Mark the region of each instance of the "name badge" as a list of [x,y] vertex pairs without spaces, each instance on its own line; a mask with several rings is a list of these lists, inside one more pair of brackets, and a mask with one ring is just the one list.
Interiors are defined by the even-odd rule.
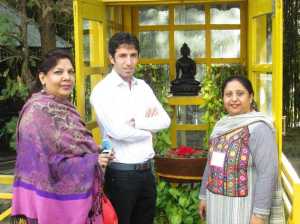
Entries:
[[221,167],[221,169],[224,165],[225,155],[225,153],[221,152],[213,152],[212,155],[211,162],[211,166]]

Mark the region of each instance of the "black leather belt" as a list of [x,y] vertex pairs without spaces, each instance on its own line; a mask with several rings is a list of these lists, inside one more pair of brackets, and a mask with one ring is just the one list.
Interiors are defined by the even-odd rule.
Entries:
[[142,171],[151,169],[151,160],[149,160],[143,163],[128,164],[122,163],[112,162],[107,166],[111,169],[126,171],[130,171],[137,170]]

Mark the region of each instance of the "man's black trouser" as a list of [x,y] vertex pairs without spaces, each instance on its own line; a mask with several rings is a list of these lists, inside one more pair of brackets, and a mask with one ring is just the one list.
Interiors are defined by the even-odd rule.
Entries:
[[114,169],[107,167],[105,178],[105,185],[104,190],[107,195],[111,201],[117,213],[119,221],[119,224],[152,224],[154,219],[155,212],[156,194],[155,178],[151,170],[151,168],[146,170],[122,170]]

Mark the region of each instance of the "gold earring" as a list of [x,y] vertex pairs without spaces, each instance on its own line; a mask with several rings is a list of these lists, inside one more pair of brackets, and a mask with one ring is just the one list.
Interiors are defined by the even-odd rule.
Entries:
[[41,90],[44,94],[46,91],[46,83],[41,83],[42,85],[42,90]]

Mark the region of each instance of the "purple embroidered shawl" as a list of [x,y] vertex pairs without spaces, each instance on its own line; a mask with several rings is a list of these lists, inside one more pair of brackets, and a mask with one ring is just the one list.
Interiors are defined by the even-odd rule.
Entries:
[[94,141],[91,134],[86,128],[74,106],[66,100],[59,99],[51,95],[40,92],[32,96],[26,103],[21,111],[17,129],[17,157],[15,179],[13,191],[13,196],[12,217],[24,216],[28,223],[58,223],[94,223],[101,211],[99,204],[100,193],[100,186],[102,178],[102,170],[97,168],[98,158],[98,147]]

